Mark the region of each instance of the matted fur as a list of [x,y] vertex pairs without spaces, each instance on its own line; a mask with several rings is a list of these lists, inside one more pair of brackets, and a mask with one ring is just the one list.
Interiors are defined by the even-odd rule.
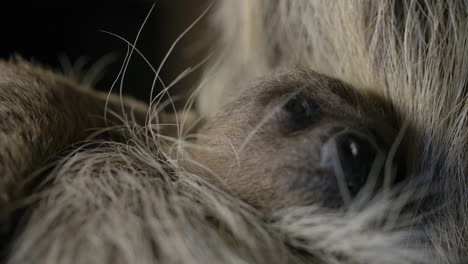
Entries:
[[[467,4],[461,1],[328,1],[223,0],[217,2],[215,14],[221,34],[219,57],[208,70],[202,84],[199,105],[202,113],[209,115],[217,110],[229,97],[238,93],[252,78],[296,66],[315,70],[346,81],[363,90],[373,90],[392,102],[399,117],[409,123],[410,131],[405,142],[411,150],[413,178],[422,186],[431,186],[430,190],[422,194],[413,189],[402,194],[384,193],[370,200],[359,200],[345,211],[329,210],[315,206],[289,208],[267,216],[214,187],[203,179],[184,170],[180,164],[190,158],[183,149],[195,147],[182,136],[172,139],[154,132],[152,124],[142,127],[127,121],[122,143],[96,140],[64,158],[49,175],[19,229],[8,251],[6,263],[372,263],[463,263],[467,258],[467,149],[467,121],[468,109],[466,64],[468,60],[467,33]],[[415,195],[434,195],[423,218],[416,212],[403,210]]]
[[413,133],[406,135],[408,147],[413,151],[408,155],[414,158],[413,171],[415,178],[430,186],[436,202],[430,205],[438,213],[429,222],[425,229],[431,237],[431,246],[439,255],[442,262],[458,263],[466,260],[468,249],[468,205],[467,201],[468,137],[468,79],[468,5],[466,1],[453,0],[443,1],[399,1],[395,0],[353,1],[303,0],[291,1],[260,0],[256,1],[218,1],[215,23],[221,33],[219,58],[207,72],[199,99],[201,110],[208,115],[216,111],[229,97],[237,95],[251,78],[271,73],[283,68],[298,67],[310,69],[341,79],[365,91],[373,91],[382,95],[394,105],[396,114],[409,124]]
[[336,212],[313,206],[286,209],[273,215],[263,215],[234,197],[220,191],[198,176],[186,172],[162,150],[167,148],[162,141],[148,139],[145,133],[137,134],[146,129],[136,126],[127,135],[127,144],[112,142],[95,142],[99,147],[70,154],[49,176],[49,183],[40,194],[32,212],[10,250],[9,263],[126,263],[323,263],[338,263],[344,261],[348,263],[399,263],[427,263],[429,259],[420,242],[424,235],[404,226],[408,221],[399,221],[398,226],[392,221],[402,208],[389,197],[380,197],[348,212]]

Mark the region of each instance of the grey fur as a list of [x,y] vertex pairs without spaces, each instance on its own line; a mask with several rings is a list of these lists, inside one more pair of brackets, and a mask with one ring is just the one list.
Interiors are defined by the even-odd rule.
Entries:
[[408,155],[413,158],[414,177],[431,188],[430,193],[435,196],[436,203],[427,206],[437,211],[437,217],[432,217],[426,229],[431,238],[431,248],[441,256],[440,262],[459,263],[465,261],[468,250],[467,207],[468,129],[468,92],[467,88],[468,34],[468,2],[459,0],[439,1],[408,1],[388,0],[366,1],[345,1],[309,0],[287,1],[263,0],[219,1],[215,13],[215,24],[220,33],[219,57],[206,73],[199,99],[202,112],[210,116],[229,98],[237,95],[251,78],[298,66],[317,71],[344,81],[364,91],[372,91],[382,95],[395,106],[395,114],[409,125],[410,130],[404,142],[413,152]]
[[[422,186],[430,186],[429,190],[410,189],[402,193],[383,193],[370,200],[357,201],[348,210],[334,211],[314,206],[288,208],[269,215],[261,213],[212,185],[203,178],[188,172],[181,165],[192,159],[184,150],[195,146],[179,133],[171,139],[149,125],[140,126],[124,118],[124,129],[117,129],[118,141],[95,140],[61,158],[37,193],[23,201],[25,192],[12,191],[11,185],[22,190],[26,179],[42,164],[61,150],[89,136],[85,129],[107,126],[102,120],[89,118],[92,114],[103,115],[105,96],[80,88],[77,84],[41,68],[22,62],[3,62],[0,67],[0,113],[7,122],[0,124],[0,171],[3,175],[0,181],[2,220],[10,218],[18,203],[26,203],[30,211],[5,249],[7,263],[296,263],[464,263],[467,259],[468,216],[467,195],[467,122],[468,110],[466,65],[468,58],[467,2],[461,1],[327,1],[224,0],[218,2],[215,12],[222,33],[219,59],[207,70],[200,97],[200,106],[202,114],[211,115],[231,96],[239,94],[244,80],[299,65],[343,80],[364,91],[372,90],[382,95],[395,106],[395,115],[410,125],[404,144],[411,150],[413,178]],[[413,194],[435,196],[426,206],[430,208],[423,217],[416,211],[406,211],[404,207],[414,200]],[[137,105],[143,118],[147,107],[131,101],[129,107]],[[121,115],[119,98],[115,98],[114,111]],[[30,136],[13,133],[12,129],[22,131]],[[68,108],[71,101],[78,109]],[[77,102],[82,93],[89,93]],[[151,117],[160,113],[153,111]]]

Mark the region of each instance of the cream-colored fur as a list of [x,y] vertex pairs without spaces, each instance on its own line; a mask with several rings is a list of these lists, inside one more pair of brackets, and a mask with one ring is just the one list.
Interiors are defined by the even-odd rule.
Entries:
[[207,71],[199,100],[200,109],[207,115],[214,113],[227,99],[238,94],[251,78],[274,72],[278,70],[297,66],[317,71],[344,80],[359,89],[377,92],[395,105],[395,114],[415,131],[407,135],[407,146],[411,149],[410,157],[414,158],[415,177],[431,187],[430,193],[435,196],[435,202],[429,205],[435,212],[435,216],[429,219],[425,229],[431,237],[431,248],[440,255],[442,261],[453,263],[464,262],[468,251],[467,216],[467,193],[468,135],[467,122],[468,104],[467,79],[468,43],[467,2],[458,0],[440,1],[399,1],[395,0],[355,1],[300,0],[296,1],[257,0],[253,1],[217,1],[214,21],[220,35],[219,56]]
[[[2,89],[14,94],[2,97],[1,114],[8,113],[8,121],[17,114],[27,118],[27,122],[14,121],[18,128],[8,125],[0,129],[0,171],[9,177],[1,178],[2,221],[13,219],[15,230],[7,228],[1,256],[6,263],[408,263],[463,263],[467,261],[467,141],[467,80],[468,42],[467,4],[462,1],[332,1],[220,0],[214,8],[215,23],[220,35],[219,49],[202,82],[198,106],[203,116],[211,116],[233,97],[237,96],[253,78],[296,67],[317,71],[342,80],[365,92],[377,93],[394,106],[394,114],[407,133],[402,133],[414,184],[399,192],[384,192],[370,199],[359,199],[344,210],[332,210],[315,205],[293,206],[270,213],[261,212],[208,182],[205,178],[187,171],[182,164],[202,167],[186,151],[205,147],[193,143],[192,138],[204,135],[188,135],[178,131],[170,137],[161,129],[166,127],[157,109],[141,108],[142,119],[151,123],[138,122],[129,115],[122,119],[113,119],[112,123],[122,126],[111,129],[107,123],[89,117],[104,112],[105,99],[64,78],[27,63],[1,63]],[[33,175],[38,182],[32,192],[11,193],[4,184],[22,186]],[[118,96],[110,107],[119,116],[131,110],[121,110]],[[83,132],[90,128],[108,126],[110,134]],[[20,136],[6,130],[29,131],[37,129],[33,136]],[[68,104],[50,104],[57,99],[76,103],[76,111]],[[15,146],[13,162],[5,162],[11,153],[6,146]],[[419,210],[411,205],[423,198],[428,199]],[[28,87],[46,95],[39,97],[26,93]],[[80,143],[63,155],[56,154],[73,143]],[[40,161],[30,161],[30,156],[45,159]],[[48,166],[46,157],[57,163]],[[87,92],[91,100],[79,96]],[[28,106],[36,104],[40,107],[28,110]],[[91,135],[94,140],[81,142]]]

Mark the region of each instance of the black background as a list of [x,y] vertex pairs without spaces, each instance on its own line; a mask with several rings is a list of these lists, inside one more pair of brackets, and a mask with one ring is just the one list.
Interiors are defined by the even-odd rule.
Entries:
[[[81,58],[86,61],[85,68],[88,68],[105,55],[111,55],[115,59],[104,71],[101,80],[97,83],[96,88],[107,91],[117,75],[127,50],[127,45],[121,40],[100,30],[104,30],[120,35],[132,43],[146,16],[154,4],[155,6],[141,34],[137,46],[156,69],[172,43],[208,6],[205,0],[162,0],[158,1],[136,0],[97,0],[65,1],[59,2],[29,1],[11,3],[4,1],[0,6],[0,58],[7,58],[14,54],[18,54],[28,59],[33,59],[57,69],[62,68],[59,58],[65,56],[73,63]],[[140,57],[135,53],[129,66],[124,85],[124,92],[146,101],[149,97],[149,91],[154,77],[153,73]],[[182,71],[196,62],[182,59],[192,56],[198,48],[189,42],[196,42],[202,26],[200,22],[195,28],[178,46],[165,65],[160,75],[167,84]],[[196,73],[177,87],[190,87],[196,77]]]

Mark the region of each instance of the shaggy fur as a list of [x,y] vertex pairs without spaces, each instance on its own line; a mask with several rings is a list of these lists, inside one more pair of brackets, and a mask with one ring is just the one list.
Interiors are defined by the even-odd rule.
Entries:
[[[5,263],[393,263],[465,263],[468,257],[467,154],[467,123],[468,107],[467,82],[468,42],[467,3],[460,1],[330,1],[222,0],[217,2],[214,13],[221,35],[218,55],[202,80],[199,107],[204,115],[213,115],[231,96],[238,95],[247,82],[255,77],[298,66],[336,77],[363,91],[374,91],[390,102],[405,131],[403,143],[408,149],[412,180],[405,191],[381,193],[371,199],[357,200],[345,210],[330,210],[316,205],[292,207],[267,214],[258,211],[234,197],[218,189],[201,177],[185,170],[181,165],[192,160],[186,149],[203,147],[192,143],[191,138],[201,135],[186,135],[181,127],[170,137],[164,133],[165,122],[154,103],[142,127],[134,122],[140,118],[122,118],[123,127],[109,129],[118,137],[111,141],[105,136],[83,143],[64,156],[47,172],[33,195],[24,197],[15,191],[7,191],[12,186],[25,186],[24,180],[37,174],[35,164],[44,162],[71,144],[93,133],[78,133],[90,128],[110,126],[105,122],[72,119],[75,113],[81,113],[81,117],[104,112],[105,100],[95,101],[95,107],[85,107],[93,101],[78,96],[86,91],[73,82],[29,64],[14,62],[1,64],[1,116],[13,122],[0,127],[0,172],[9,177],[1,178],[1,220],[12,217],[13,210],[25,203],[28,209],[2,249]],[[34,131],[31,136],[20,136],[10,131],[13,123],[20,126],[15,131]],[[112,110],[119,115],[129,112],[117,105]],[[23,101],[21,97],[30,93],[24,89],[38,92],[40,97],[30,95]],[[66,103],[54,104],[57,93]],[[80,110],[68,112],[71,101]],[[425,198],[419,210],[412,203]],[[146,108],[142,105],[141,112],[145,118]],[[26,121],[12,120],[18,115]],[[181,116],[175,124],[184,124]],[[32,157],[40,157],[41,161],[31,161]],[[88,98],[100,98],[97,93]]]
[[[214,19],[221,35],[219,58],[207,72],[199,99],[201,110],[208,115],[214,112],[230,97],[237,95],[251,78],[269,74],[278,70],[297,66],[317,71],[343,80],[365,91],[374,91],[384,96],[395,108],[395,114],[409,125],[410,133],[406,135],[406,144],[410,149],[409,157],[415,158],[412,165],[414,177],[426,186],[430,186],[429,193],[435,197],[427,206],[436,212],[428,219],[424,229],[430,237],[429,245],[439,258],[433,262],[463,263],[468,253],[468,207],[467,198],[468,182],[466,177],[468,154],[468,100],[467,75],[468,49],[468,5],[466,1],[453,0],[443,1],[408,1],[388,0],[366,1],[310,1],[306,0],[290,1],[260,0],[256,1],[222,1],[218,3]],[[388,244],[386,248],[392,248],[394,244]]]

